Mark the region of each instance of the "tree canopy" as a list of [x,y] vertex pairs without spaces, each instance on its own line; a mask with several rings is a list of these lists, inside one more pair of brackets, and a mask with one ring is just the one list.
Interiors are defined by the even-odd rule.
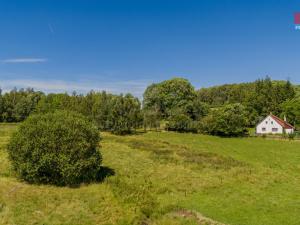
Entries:
[[281,104],[282,111],[281,116],[283,117],[285,116],[289,122],[290,123],[293,125],[299,126],[300,124],[300,97],[299,97],[292,99],[285,102]]
[[229,84],[196,90],[188,80],[183,78],[175,78],[152,84],[148,86],[144,93],[142,106],[139,99],[130,94],[122,95],[116,95],[103,92],[97,92],[91,91],[85,95],[74,92],[71,95],[66,93],[50,94],[45,94],[41,92],[36,92],[29,88],[20,90],[14,89],[9,92],[2,93],[0,89],[0,122],[21,122],[33,113],[42,113],[53,112],[57,110],[67,110],[76,112],[84,115],[95,122],[100,130],[106,131],[110,131],[117,134],[124,134],[129,133],[142,126],[146,129],[158,128],[162,120],[166,121],[169,130],[194,131],[196,126],[208,115],[212,116],[212,111],[218,108],[223,108],[229,105],[240,104],[247,119],[247,127],[254,127],[260,120],[271,112],[276,115],[286,115],[290,123],[300,124],[299,111],[300,86],[293,85],[288,81],[275,81],[268,77],[248,83]]
[[167,80],[160,83],[150,85],[145,91],[143,96],[144,98],[143,102],[143,106],[145,110],[149,109],[157,111],[161,115],[165,118],[170,115],[170,112],[175,108],[179,108],[184,106],[195,99],[196,94],[194,88],[188,80],[181,78],[172,78],[174,79]]

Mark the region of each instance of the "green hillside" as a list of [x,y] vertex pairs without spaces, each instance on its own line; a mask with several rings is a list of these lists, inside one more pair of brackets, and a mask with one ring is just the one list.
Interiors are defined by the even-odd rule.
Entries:
[[15,125],[2,125],[0,127],[0,224],[16,224],[20,225],[41,224],[73,224],[213,224],[217,221],[227,224],[246,225],[262,225],[271,224],[286,225],[299,224],[300,198],[300,161],[299,142],[293,141],[278,141],[255,138],[232,138],[228,139],[194,134],[181,134],[166,132],[151,133],[120,137],[104,133],[101,145],[107,177],[101,183],[85,185],[73,188],[41,185],[32,185],[16,180],[11,171],[5,148],[11,132],[15,129]]

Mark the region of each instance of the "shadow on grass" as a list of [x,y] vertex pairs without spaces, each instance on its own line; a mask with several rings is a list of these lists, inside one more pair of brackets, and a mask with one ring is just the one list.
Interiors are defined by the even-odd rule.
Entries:
[[95,177],[91,178],[82,179],[81,181],[77,183],[64,185],[59,185],[53,184],[51,185],[58,186],[64,186],[72,188],[80,188],[82,185],[97,184],[104,182],[105,179],[109,177],[113,176],[116,174],[114,169],[110,168],[106,166],[101,166],[101,167],[99,171],[96,175]]
[[104,182],[105,179],[111,176],[114,176],[115,174],[115,173],[114,169],[105,166],[101,166],[100,170],[99,171],[94,178],[89,178],[81,180],[82,181],[77,183],[66,185],[55,185],[58,186],[66,186],[72,188],[80,188],[82,184],[83,185],[95,184]]
[[142,135],[146,133],[147,133],[147,131],[141,130],[138,130],[129,132],[121,133],[111,133],[117,136],[131,136]]
[[101,168],[98,174],[97,175],[96,182],[102,182],[107,178],[111,176],[114,176],[115,174],[115,170],[111,168],[105,166],[101,166]]

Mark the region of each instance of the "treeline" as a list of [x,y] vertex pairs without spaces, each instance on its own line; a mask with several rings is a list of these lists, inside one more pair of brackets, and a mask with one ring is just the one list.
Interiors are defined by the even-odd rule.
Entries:
[[122,95],[107,94],[106,92],[96,92],[92,91],[85,95],[79,95],[74,92],[72,95],[64,94],[50,94],[42,98],[37,105],[36,110],[37,113],[45,113],[58,110],[63,110],[74,111],[84,115],[95,122],[100,130],[106,131],[110,131],[117,134],[127,134],[140,127],[142,123],[141,105],[139,100],[130,94]]
[[45,96],[44,93],[40,92],[36,92],[32,89],[30,88],[17,90],[16,88],[7,93],[3,94],[0,88],[0,122],[18,122],[22,121],[28,117],[29,115],[35,111],[38,103],[41,99],[41,98]]
[[[251,83],[246,83],[226,85],[200,89],[198,92],[198,96],[200,101],[208,103],[212,107],[219,107],[228,104],[239,103],[243,105],[246,109],[249,120],[250,126],[254,126],[260,120],[271,112],[276,115],[280,116],[282,114],[290,114],[283,108],[282,104],[287,101],[295,98],[296,94],[296,90],[294,86],[288,81],[273,81],[268,77],[264,78]],[[293,117],[291,122],[295,122]]]
[[184,132],[188,131],[205,133],[224,136],[234,136],[246,134],[248,127],[254,127],[260,120],[271,112],[280,116],[286,115],[291,123],[296,125],[300,124],[300,99],[297,95],[297,89],[288,81],[273,81],[268,77],[264,78],[251,83],[246,83],[225,85],[195,90],[187,80],[181,78],[177,78],[149,86],[144,93],[143,111],[150,111],[152,115],[155,114],[159,117],[168,121],[166,128],[169,130]]
[[31,89],[23,89],[17,90],[15,89],[10,92],[4,94],[0,94],[0,122],[19,122],[24,120],[32,113],[42,113],[53,112],[59,110],[63,110],[74,111],[82,114],[94,121],[100,130],[106,131],[110,131],[117,134],[123,134],[130,133],[135,129],[142,126],[143,118],[142,120],[141,104],[138,99],[129,94],[125,95],[114,95],[103,92],[100,93],[91,91],[86,95],[76,94],[75,91],[72,95],[66,94],[50,94],[46,95],[41,92],[35,92]]
[[142,103],[135,97],[130,94],[122,95],[115,95],[104,92],[96,92],[92,91],[85,95],[74,93],[70,95],[66,93],[62,94],[45,94],[41,92],[36,92],[32,89],[16,89],[2,94],[0,89],[0,122],[21,122],[33,113],[44,113],[59,110],[67,110],[81,113],[95,122],[100,130],[112,132],[118,134],[125,134],[130,133],[139,128],[149,129],[157,129],[161,127],[161,123],[165,124],[164,128],[171,131],[186,132],[197,132],[225,136],[245,135],[248,127],[253,127],[260,120],[271,112],[280,116],[285,115],[291,124],[300,125],[300,100],[299,87],[294,86],[288,81],[273,81],[268,77],[251,83],[231,84],[196,90],[187,79],[176,78],[151,85],[145,90]]

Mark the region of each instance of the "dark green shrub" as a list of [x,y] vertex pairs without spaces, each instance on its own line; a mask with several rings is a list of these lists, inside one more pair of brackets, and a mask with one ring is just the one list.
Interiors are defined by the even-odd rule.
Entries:
[[166,125],[166,130],[170,131],[185,132],[195,132],[197,131],[196,126],[196,122],[195,122],[188,116],[184,114],[177,114],[179,115],[174,115],[169,117],[169,120],[167,124]]
[[41,114],[31,116],[19,126],[18,130],[12,137],[8,146],[8,152],[14,169],[19,177],[31,183],[43,183],[59,185],[73,185],[94,180],[100,172],[101,156],[97,149],[100,138],[97,128],[83,116],[75,113],[63,111],[58,111],[53,113]]
[[240,104],[230,104],[232,105],[227,105],[220,108],[212,109],[211,111],[207,116],[203,118],[200,124],[200,131],[203,133],[227,137],[239,136],[243,136],[248,134],[247,127],[248,124],[245,107]]

